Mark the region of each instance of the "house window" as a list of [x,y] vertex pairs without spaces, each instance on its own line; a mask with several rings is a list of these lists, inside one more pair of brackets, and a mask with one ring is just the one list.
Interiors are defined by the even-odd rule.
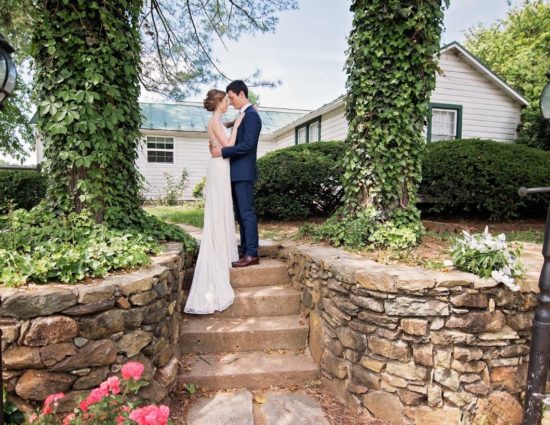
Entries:
[[170,137],[147,137],[147,161],[150,163],[174,163],[174,139]]
[[437,104],[430,104],[428,121],[427,142],[442,140],[447,140],[460,139],[462,131],[462,105]]
[[297,130],[297,136],[296,140],[297,144],[299,144],[306,143],[307,139],[307,131],[306,127],[302,127],[298,129]]
[[299,126],[295,128],[296,144],[306,143],[320,141],[321,123],[321,117],[318,117]]

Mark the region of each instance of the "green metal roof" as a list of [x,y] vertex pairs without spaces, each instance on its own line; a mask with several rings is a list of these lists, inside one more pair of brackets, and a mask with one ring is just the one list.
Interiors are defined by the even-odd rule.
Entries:
[[[159,103],[152,103],[140,102],[141,108],[144,118],[141,129],[195,132],[206,132],[207,123],[211,116],[211,112],[206,111],[201,104],[188,102],[175,104]],[[286,125],[309,112],[304,110],[295,110],[268,108],[262,108],[261,105],[258,109],[262,122],[262,134],[268,134]],[[227,114],[227,120],[231,120],[237,113],[233,110],[229,110]]]

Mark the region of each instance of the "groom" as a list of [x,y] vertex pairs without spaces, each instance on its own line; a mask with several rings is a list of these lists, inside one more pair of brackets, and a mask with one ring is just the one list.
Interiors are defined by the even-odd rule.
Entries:
[[257,221],[254,203],[254,183],[257,177],[256,163],[258,142],[262,124],[259,114],[248,100],[248,89],[245,83],[239,79],[230,83],[226,89],[230,101],[234,108],[239,110],[244,117],[238,129],[235,145],[222,148],[212,147],[212,157],[230,158],[230,168],[233,202],[237,220],[240,228],[240,259],[231,265],[236,268],[259,264],[258,246],[259,242]]

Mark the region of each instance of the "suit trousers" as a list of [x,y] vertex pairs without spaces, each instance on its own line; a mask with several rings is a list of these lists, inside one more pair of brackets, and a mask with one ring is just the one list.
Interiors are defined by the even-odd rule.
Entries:
[[242,255],[258,257],[258,251],[259,239],[256,213],[254,203],[254,181],[232,181],[232,193],[235,215],[240,228],[240,242],[239,251]]

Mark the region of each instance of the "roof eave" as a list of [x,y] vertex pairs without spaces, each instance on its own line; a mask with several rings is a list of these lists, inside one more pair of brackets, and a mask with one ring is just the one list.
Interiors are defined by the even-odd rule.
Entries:
[[488,78],[501,88],[509,95],[524,106],[528,106],[529,102],[524,97],[511,87],[493,72],[478,58],[471,53],[458,42],[454,41],[442,47],[439,53],[441,54],[454,49],[458,50],[468,62],[484,73]]
[[271,133],[273,137],[277,137],[282,134],[293,128],[302,124],[320,115],[332,112],[342,106],[344,102],[344,96],[342,95],[336,99],[311,112],[284,126],[278,129]]

